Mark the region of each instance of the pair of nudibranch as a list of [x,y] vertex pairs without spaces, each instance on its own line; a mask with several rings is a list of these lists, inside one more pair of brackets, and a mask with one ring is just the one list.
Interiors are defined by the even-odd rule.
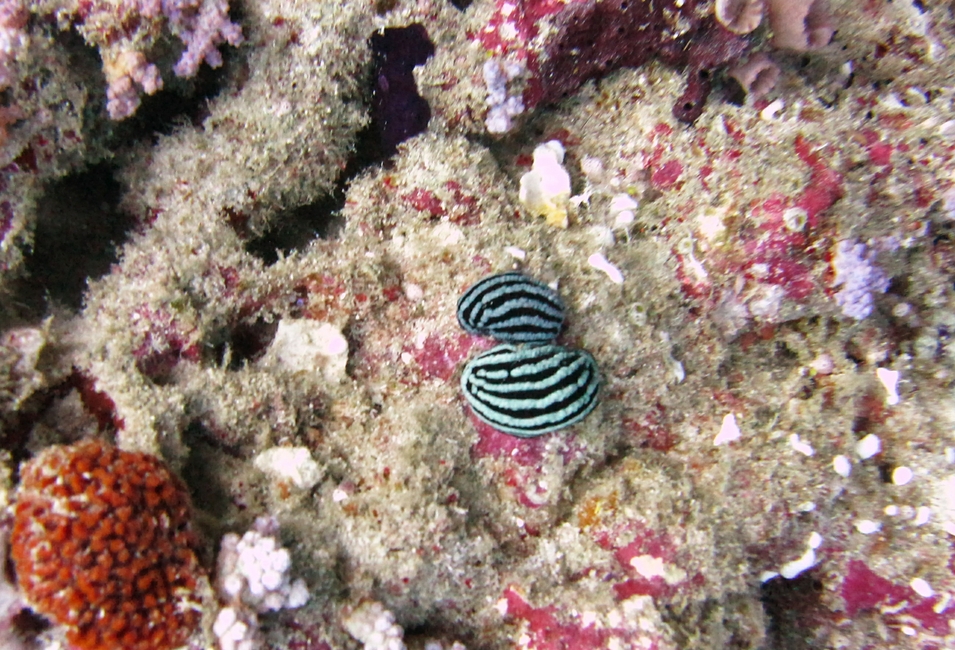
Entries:
[[470,333],[492,337],[505,343],[480,354],[466,365],[461,380],[462,391],[476,416],[496,429],[520,437],[533,437],[574,424],[588,415],[597,405],[600,377],[594,358],[584,350],[567,348],[553,343],[559,334],[564,323],[564,305],[558,294],[548,286],[517,272],[508,272],[484,278],[467,290],[458,302],[457,317],[462,327]]

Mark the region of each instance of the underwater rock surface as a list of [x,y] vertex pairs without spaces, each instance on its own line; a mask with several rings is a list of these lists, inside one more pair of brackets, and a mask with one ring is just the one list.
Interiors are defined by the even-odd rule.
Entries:
[[[161,461],[190,494],[200,571],[192,647],[285,649],[590,647],[919,649],[955,646],[955,394],[955,93],[950,80],[955,24],[946,2],[770,2],[758,26],[726,30],[709,2],[684,1],[679,12],[640,21],[647,3],[535,0],[313,2],[276,0],[95,3],[0,1],[0,87],[0,505],[25,503],[18,470],[53,446],[94,438]],[[464,365],[495,345],[457,326],[457,298],[483,277],[516,270],[558,289],[565,310],[560,345],[592,353],[604,378],[599,406],[569,428],[526,440],[505,434],[470,414],[459,387]],[[65,638],[65,627],[38,624],[9,575],[0,579],[0,646],[51,647]],[[401,95],[393,157],[370,164],[382,70],[395,62]],[[536,167],[534,188],[560,188],[559,220],[521,200],[521,182],[544,143],[560,143],[560,164]],[[417,25],[434,48],[383,62],[374,37]],[[630,33],[657,25],[654,46],[638,53]],[[572,68],[572,49],[596,35],[585,64]],[[32,272],[38,260],[57,260],[57,273]],[[109,533],[123,539],[125,522],[107,521]],[[5,555],[10,523],[0,523],[0,549]],[[70,267],[87,276],[55,284]]]

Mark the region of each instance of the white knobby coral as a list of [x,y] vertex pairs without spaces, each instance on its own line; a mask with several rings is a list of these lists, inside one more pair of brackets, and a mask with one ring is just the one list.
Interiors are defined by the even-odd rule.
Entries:
[[213,625],[213,632],[218,640],[220,650],[254,650],[260,646],[260,641],[258,633],[258,623],[256,615],[246,609],[233,607],[224,607],[220,611]]
[[347,340],[339,329],[331,324],[304,319],[284,319],[279,322],[277,330],[268,350],[259,363],[264,366],[285,368],[296,373],[313,373],[317,370],[321,371],[326,381],[336,383],[344,379],[349,350]]
[[343,620],[343,625],[346,631],[353,637],[364,644],[365,650],[405,650],[402,627],[396,623],[394,615],[380,603],[376,601],[364,601],[348,613]]
[[263,451],[256,456],[253,462],[256,468],[264,472],[275,480],[295,487],[302,490],[308,490],[318,483],[322,477],[322,470],[312,457],[307,447],[273,447]]
[[218,559],[218,577],[217,584],[220,597],[233,606],[247,606],[259,612],[289,608],[296,608],[305,604],[310,596],[303,580],[290,581],[291,558],[288,550],[282,547],[277,537],[278,521],[271,517],[259,517],[252,528],[241,537],[233,533],[226,534],[223,538]]

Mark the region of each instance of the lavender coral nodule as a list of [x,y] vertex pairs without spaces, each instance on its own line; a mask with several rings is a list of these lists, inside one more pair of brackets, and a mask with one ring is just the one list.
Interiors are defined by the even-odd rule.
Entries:
[[885,293],[889,285],[889,279],[882,269],[873,263],[874,252],[867,250],[865,244],[851,240],[843,240],[837,246],[832,262],[835,278],[832,286],[842,286],[841,290],[835,295],[836,301],[845,316],[858,320],[863,320],[871,314],[874,306],[873,292]]

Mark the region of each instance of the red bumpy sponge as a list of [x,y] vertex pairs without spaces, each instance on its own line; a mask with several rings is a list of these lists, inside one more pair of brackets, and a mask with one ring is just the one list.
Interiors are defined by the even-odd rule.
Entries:
[[21,467],[21,482],[17,498],[11,550],[19,585],[31,608],[67,628],[67,641],[78,650],[167,650],[184,644],[201,618],[196,590],[202,571],[196,556],[197,539],[190,526],[191,506],[183,483],[157,458],[148,454],[124,452],[94,439],[67,446],[52,446]]

